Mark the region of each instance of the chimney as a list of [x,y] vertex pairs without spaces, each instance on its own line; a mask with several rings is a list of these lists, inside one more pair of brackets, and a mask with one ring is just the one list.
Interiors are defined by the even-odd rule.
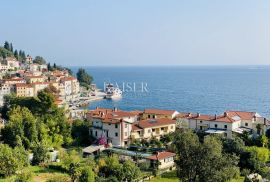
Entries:
[[97,109],[99,109],[98,105],[96,108]]
[[216,121],[217,117],[217,116],[216,113],[214,118]]
[[197,113],[197,117],[200,117],[200,113]]
[[190,113],[187,115],[190,117],[193,115]]
[[228,115],[228,113],[226,112],[224,112],[224,117],[227,117]]
[[115,107],[113,109],[114,112],[118,111],[118,109],[119,108]]

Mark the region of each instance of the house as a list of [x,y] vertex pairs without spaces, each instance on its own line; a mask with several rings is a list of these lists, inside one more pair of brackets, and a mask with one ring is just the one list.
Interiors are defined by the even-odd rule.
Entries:
[[161,136],[168,134],[175,131],[176,127],[176,121],[171,119],[165,118],[162,118],[158,119],[147,119],[136,122],[133,123],[132,128],[131,138],[134,140],[141,140],[143,139],[148,140],[154,137],[158,139],[160,139]]
[[20,66],[19,61],[15,60],[17,59],[12,57],[8,57],[4,59],[3,59],[1,63],[2,65],[6,65],[7,67],[7,69],[12,70],[20,69],[19,68]]
[[27,75],[26,77],[25,75],[25,81],[26,79],[27,83],[32,83],[41,82],[45,82],[45,77],[40,75],[40,76]]
[[223,112],[225,113],[221,115],[213,115],[215,116],[209,115],[204,115],[199,113],[195,114],[189,113],[180,113],[177,117],[177,127],[181,126],[183,128],[187,128],[192,129],[199,132],[205,132],[211,134],[223,134],[225,137],[232,138],[232,134],[233,132],[238,130],[239,127],[241,127],[241,118],[236,116],[230,116],[227,112]]
[[36,83],[32,83],[34,90],[34,95],[36,96],[38,92],[48,87],[50,83],[48,82],[34,82]]
[[141,118],[146,119],[150,119],[150,118],[154,119],[159,118],[157,119],[162,118],[166,118],[173,119],[177,116],[178,112],[174,110],[169,110],[153,109],[145,109],[143,113],[143,117]]
[[60,85],[61,89],[60,91],[60,95],[65,96],[75,95],[79,94],[80,89],[79,87],[79,83],[76,78],[72,77],[64,77],[60,79]]
[[17,83],[16,86],[16,96],[21,97],[33,97],[34,95],[34,89],[32,85],[31,84],[21,83]]
[[29,55],[27,55],[25,61],[25,63],[30,64],[34,63],[33,62],[33,60],[31,56]]
[[202,131],[211,134],[222,134],[226,137],[231,138],[233,137],[233,133],[237,134],[241,134],[245,131],[252,133],[254,135],[258,135],[265,134],[268,129],[270,129],[269,124],[270,126],[270,122],[267,118],[260,116],[257,112],[234,111],[227,111],[220,115],[204,115],[197,113],[198,114],[190,113],[179,113],[176,118],[176,126],[179,128],[187,128],[192,129],[196,131]]
[[164,151],[162,152],[158,152],[155,154],[151,156],[146,157],[147,160],[150,160],[150,165],[152,168],[156,168],[156,167],[161,170],[170,169],[174,168],[175,164],[174,162],[174,158],[176,155],[177,154],[170,152]]
[[107,144],[111,144],[114,146],[125,146],[129,144],[132,127],[132,123],[136,121],[137,121],[137,116],[136,114],[131,112],[121,111],[116,108],[112,109],[101,108],[97,108],[97,109],[90,111],[87,115],[87,119],[91,122],[90,133],[92,136],[99,140],[103,141]]
[[47,65],[45,64],[38,64],[34,63],[29,65],[29,70],[33,72],[38,71],[39,71],[47,70]]

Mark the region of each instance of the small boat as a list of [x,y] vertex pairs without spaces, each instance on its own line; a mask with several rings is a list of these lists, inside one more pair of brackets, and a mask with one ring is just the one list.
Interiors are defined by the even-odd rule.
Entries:
[[105,92],[106,95],[105,96],[106,99],[111,99],[118,98],[122,97],[122,92],[119,88],[115,87],[114,86],[114,85],[110,83],[106,85]]

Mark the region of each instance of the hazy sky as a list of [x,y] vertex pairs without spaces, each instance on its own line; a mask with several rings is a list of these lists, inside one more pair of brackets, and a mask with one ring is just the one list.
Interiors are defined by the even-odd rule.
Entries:
[[1,0],[0,5],[1,12],[0,31],[0,42],[7,40],[13,42],[14,48],[20,48],[33,55],[41,55],[49,61],[64,65],[104,66],[109,65],[216,65],[249,64],[270,64],[270,1],[264,0],[226,0],[222,1],[210,0],[103,0]]

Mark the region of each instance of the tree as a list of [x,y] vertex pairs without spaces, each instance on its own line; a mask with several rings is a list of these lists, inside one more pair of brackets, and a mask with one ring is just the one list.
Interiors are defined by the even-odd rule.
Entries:
[[2,132],[4,143],[8,144],[14,148],[17,144],[18,146],[18,141],[21,141],[23,145],[27,150],[31,147],[31,143],[37,142],[37,137],[36,120],[30,111],[30,110],[24,107],[17,106],[17,107],[12,108],[8,113],[9,119],[9,121],[3,129]]
[[17,171],[28,165],[28,155],[27,153],[24,149],[19,147],[15,147],[15,149],[10,148],[9,146],[4,144],[0,144],[0,176],[5,176],[5,177],[13,175]]
[[4,46],[5,49],[9,51],[12,50],[10,48],[10,44],[7,42],[9,41],[5,41]]
[[13,46],[11,42],[9,48],[11,49],[9,49],[12,53],[13,51]]
[[89,133],[89,125],[84,121],[80,120],[76,120],[72,123],[71,134],[74,140],[75,144],[79,145],[83,145],[85,146],[90,144],[91,143],[90,139],[91,137]]
[[79,178],[79,182],[95,182],[95,175],[91,167],[84,167],[81,172],[81,174]]
[[0,47],[0,57],[4,58],[13,56],[13,52],[10,51],[2,47]]
[[69,169],[69,173],[71,177],[71,181],[74,182],[75,182],[77,178],[78,178],[80,174],[79,167],[79,163],[71,163]]
[[185,131],[181,133],[176,133],[173,144],[175,146],[177,157],[176,163],[177,167],[177,173],[179,177],[182,181],[194,182],[198,180],[199,181],[207,181],[211,182],[220,181],[229,181],[239,175],[239,170],[237,166],[238,161],[238,157],[234,155],[225,154],[223,153],[222,144],[220,138],[213,136],[206,136],[202,144],[201,142],[200,144],[198,136],[191,131]]
[[47,161],[48,159],[48,154],[47,156],[48,151],[48,147],[44,144],[41,142],[42,143],[38,143],[33,147],[32,152],[33,150],[33,157],[32,164],[35,165],[39,165],[39,164]]
[[50,63],[47,64],[48,71],[52,71],[52,68]]
[[40,56],[36,56],[34,60],[33,59],[33,63],[40,64],[41,65],[42,64],[46,64],[46,60],[42,57]]
[[234,154],[238,155],[238,156],[245,150],[245,146],[244,142],[241,138],[237,137],[232,138],[234,139],[230,139],[226,138],[222,139],[223,145],[223,150],[225,153]]
[[16,51],[15,49],[14,54],[15,58],[18,59],[19,57],[17,49]]
[[[99,173],[101,176],[110,177],[108,176],[113,176],[117,177],[118,181],[122,181],[123,179],[123,165],[119,163],[119,160],[117,156],[115,155],[111,155],[113,156],[110,156],[100,160],[99,163],[99,168],[100,168]],[[104,162],[100,162],[103,160],[104,160]]]
[[81,85],[89,87],[89,86],[92,82],[93,81],[93,77],[86,72],[85,69],[81,68],[80,68],[77,73],[77,78]]
[[140,169],[134,164],[136,163],[134,163],[129,160],[128,160],[124,162],[123,167],[123,179],[126,181],[130,182],[136,180],[134,179],[138,179],[141,175]]

